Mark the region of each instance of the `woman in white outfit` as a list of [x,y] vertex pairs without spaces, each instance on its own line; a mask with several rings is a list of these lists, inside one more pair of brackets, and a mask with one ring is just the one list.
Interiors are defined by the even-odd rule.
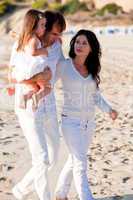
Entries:
[[[19,122],[29,146],[29,148],[32,158],[32,167],[24,177],[12,190],[14,195],[17,199],[21,199],[35,188],[36,191],[40,200],[50,200],[50,194],[48,180],[48,170],[54,163],[57,158],[59,146],[59,135],[57,119],[55,101],[54,93],[53,91],[48,95],[40,100],[37,110],[33,111],[32,108],[32,100],[28,100],[26,109],[20,108],[20,99],[22,91],[23,84],[28,84],[33,82],[39,77],[33,76],[29,73],[26,80],[21,80],[21,76],[17,77],[18,73],[16,73],[14,78],[19,81],[15,85],[15,111],[17,115]],[[51,68],[52,76],[51,85],[54,84],[56,65],[58,61],[62,58],[62,53],[61,46],[60,42],[57,41],[60,37],[61,32],[65,29],[65,21],[62,15],[56,12],[46,11],[45,15],[47,22],[46,27],[47,35],[42,40],[48,49],[49,53],[50,59],[48,57],[48,64],[53,67]],[[15,66],[15,56],[17,53],[15,49],[13,49],[12,54],[11,65]]]
[[75,186],[80,200],[93,200],[93,198],[90,190],[86,172],[87,168],[87,156],[86,156],[95,128],[95,104],[103,111],[109,113],[110,117],[115,120],[117,116],[117,112],[111,108],[111,107],[104,99],[101,95],[99,90],[99,86],[100,80],[99,74],[101,67],[100,62],[100,58],[101,54],[100,45],[94,33],[90,31],[86,30],[80,30],[73,38],[70,43],[70,49],[69,53],[70,59],[60,62],[57,69],[57,79],[61,79],[62,87],[63,98],[62,113],[62,132],[69,151],[69,155],[66,163],[60,175],[57,183],[56,192],[56,196],[57,200],[66,200],[68,195],[73,177],[74,179]]

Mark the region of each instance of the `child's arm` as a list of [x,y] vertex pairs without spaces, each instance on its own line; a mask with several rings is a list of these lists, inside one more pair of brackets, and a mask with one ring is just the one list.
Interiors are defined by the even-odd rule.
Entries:
[[101,91],[97,89],[94,99],[95,100],[95,104],[104,112],[105,112],[109,113],[110,117],[114,120],[116,119],[118,114],[117,111],[116,111],[113,109],[112,108],[109,104],[103,97],[100,92]]
[[38,48],[39,40],[35,37],[33,37],[29,42],[29,49],[32,56],[35,56],[44,55],[48,56],[48,52],[46,48]]

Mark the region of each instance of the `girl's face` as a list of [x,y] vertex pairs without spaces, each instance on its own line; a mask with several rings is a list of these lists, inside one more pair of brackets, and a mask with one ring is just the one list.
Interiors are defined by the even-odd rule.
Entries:
[[89,44],[86,36],[84,35],[81,35],[77,36],[77,37],[75,41],[74,47],[74,51],[77,57],[78,56],[83,56],[87,57],[90,53],[92,51],[91,48],[90,44]]
[[46,24],[46,19],[45,18],[41,18],[38,23],[38,25],[36,31],[37,36],[40,37],[44,35],[46,27],[45,28]]

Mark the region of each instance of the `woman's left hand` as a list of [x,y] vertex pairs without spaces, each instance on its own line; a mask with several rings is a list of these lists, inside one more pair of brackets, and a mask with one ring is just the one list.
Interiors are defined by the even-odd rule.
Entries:
[[109,113],[110,116],[112,120],[116,120],[118,115],[117,111],[112,109]]

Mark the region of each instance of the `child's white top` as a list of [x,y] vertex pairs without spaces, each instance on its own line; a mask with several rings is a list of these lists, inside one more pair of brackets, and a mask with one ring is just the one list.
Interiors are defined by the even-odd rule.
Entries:
[[[20,53],[16,51],[17,43],[15,43],[13,47],[10,61],[10,65],[16,67],[13,67],[13,71],[12,76],[14,78],[19,82],[25,80],[27,80],[31,78],[36,74],[43,71],[43,69],[47,66],[49,66],[51,68],[52,74],[52,78],[51,82],[53,86],[54,85],[55,77],[56,66],[60,59],[64,59],[60,42],[56,41],[54,44],[49,47],[48,48],[48,56],[37,56],[37,63],[35,55],[34,58],[28,57],[27,54],[26,54],[22,52]],[[45,97],[45,102],[44,100],[45,107],[47,104],[48,111],[53,111],[53,109],[56,110],[55,107],[55,99],[53,90],[50,94]],[[23,90],[24,84],[16,84],[15,101],[15,110],[19,109],[20,98],[23,92]],[[23,64],[29,62],[30,63],[29,66]],[[34,65],[31,65],[31,63],[34,63]],[[32,60],[33,62],[30,61]]]
[[71,118],[86,119],[90,121],[94,121],[95,113],[95,105],[97,105],[102,111],[106,112],[110,112],[111,108],[111,106],[105,100],[100,93],[99,89],[97,89],[96,84],[94,80],[91,75],[89,75],[85,78],[82,76],[80,74],[75,68],[71,59],[66,59],[66,60],[59,62],[58,66],[57,67],[56,80],[61,79],[62,87],[62,93],[61,91],[62,96],[57,103],[60,109],[60,112],[70,117]]
[[[32,56],[29,49],[28,45],[26,46],[24,51],[20,51],[18,52],[16,51],[18,44],[18,42],[16,42],[13,47],[10,63],[11,65],[15,65],[15,67],[13,69],[12,76],[18,81],[26,80],[39,73],[42,72],[45,67],[46,56],[44,55]],[[38,44],[37,49],[43,48],[42,47],[41,43],[38,39]]]

